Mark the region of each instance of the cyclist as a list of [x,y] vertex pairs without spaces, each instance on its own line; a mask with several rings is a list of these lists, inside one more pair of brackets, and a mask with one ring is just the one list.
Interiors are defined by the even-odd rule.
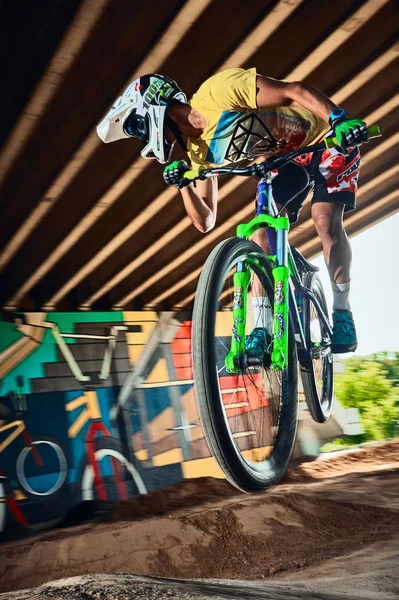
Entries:
[[[333,291],[333,325],[332,352],[339,353],[354,351],[357,346],[356,332],[349,301],[351,254],[351,247],[343,225],[343,213],[354,210],[360,159],[358,145],[368,140],[367,125],[361,120],[350,117],[344,109],[338,107],[322,92],[303,83],[280,81],[257,74],[256,69],[231,68],[218,73],[204,82],[189,102],[175,81],[165,76],[154,74],[141,77],[132,82],[97,127],[98,134],[105,143],[136,136],[144,145],[142,157],[156,159],[161,163],[168,163],[176,140],[187,153],[193,168],[219,166],[238,162],[258,155],[275,156],[318,142],[330,131],[338,140],[340,147],[296,159],[300,166],[309,172],[313,188],[311,215],[322,245]],[[217,178],[192,183],[181,176],[189,167],[185,161],[174,161],[164,169],[164,179],[170,185],[176,185],[180,190],[188,216],[199,231],[206,233],[215,226],[218,191]],[[304,173],[297,163],[288,163],[273,180],[273,195],[278,207],[304,187]],[[254,355],[264,351],[266,331],[256,327],[247,340],[247,349]],[[307,195],[305,190],[288,205],[286,210],[291,222],[296,222]],[[265,231],[260,229],[253,238],[266,252],[268,248]],[[272,322],[272,307],[264,302],[261,309],[266,312],[265,320]],[[259,298],[254,298],[254,308],[259,305]]]

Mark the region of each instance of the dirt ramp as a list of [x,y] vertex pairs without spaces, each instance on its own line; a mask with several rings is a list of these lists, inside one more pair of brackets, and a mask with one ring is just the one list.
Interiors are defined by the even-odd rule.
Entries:
[[242,494],[230,485],[227,481],[208,477],[182,481],[170,487],[160,489],[145,495],[135,497],[119,503],[112,508],[102,520],[106,522],[133,521],[145,518],[164,515],[183,509],[188,509],[192,507],[197,507],[235,497],[242,498]]
[[298,467],[289,469],[284,479],[284,482],[303,482],[342,476],[351,473],[365,473],[378,470],[380,467],[386,469],[390,466],[394,467],[398,465],[399,461],[399,440],[381,444],[377,444],[351,451],[332,453],[326,456],[321,455],[318,460],[300,465]]
[[[388,560],[383,548],[391,544],[390,559],[399,555],[399,464],[397,443],[366,451],[344,456],[302,467],[308,469],[306,481],[289,481],[271,490],[254,496],[239,494],[225,482],[209,480],[183,482],[172,488],[127,501],[115,507],[106,520],[44,533],[30,539],[4,544],[0,547],[0,593],[35,586],[64,577],[103,573],[129,573],[142,576],[207,579],[269,580],[295,576],[299,573],[319,572],[332,561],[347,557],[348,565],[360,551],[369,548],[376,566],[385,564]],[[362,588],[363,597],[389,598],[388,588],[383,586],[378,574]],[[399,576],[392,568],[384,577],[394,587]],[[380,587],[386,596],[367,596],[363,590],[380,592]],[[335,587],[329,582],[320,585],[323,593]],[[99,591],[98,600],[107,600]],[[97,597],[88,595],[85,600]]]
[[[399,510],[390,507],[389,498],[397,493],[399,485],[399,471],[390,471],[386,478],[383,472],[377,472],[372,478],[369,474],[337,479],[303,485],[285,485],[256,497],[240,496],[240,501],[225,498],[215,507],[194,508],[166,516],[131,522],[124,521],[86,526],[72,531],[67,530],[50,533],[36,541],[32,540],[9,544],[0,549],[0,591],[32,586],[63,577],[90,573],[121,572],[164,577],[193,578],[263,579],[317,565],[333,557],[346,555],[376,541],[386,540],[399,535]],[[339,481],[342,492],[334,488]],[[381,506],[381,498],[387,498],[385,505]],[[368,487],[375,492],[365,495]]]
[[[151,560],[151,570],[162,576],[221,578],[239,578],[258,579],[301,568],[350,552],[364,545],[399,533],[399,511],[366,504],[362,502],[349,502],[329,497],[333,491],[329,486],[322,490],[313,485],[311,489],[284,490],[273,492],[258,498],[227,505],[216,510],[208,510],[179,519],[183,530],[200,532],[199,540],[186,546],[184,538],[176,537],[176,544],[180,551],[176,552],[176,546],[170,551],[161,547]],[[385,486],[387,491],[399,487],[399,473],[385,485],[380,481],[379,486],[382,492]]]

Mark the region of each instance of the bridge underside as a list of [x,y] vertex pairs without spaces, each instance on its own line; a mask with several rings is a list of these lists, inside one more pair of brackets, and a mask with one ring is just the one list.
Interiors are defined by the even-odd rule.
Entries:
[[[352,114],[381,125],[385,136],[364,147],[357,211],[346,216],[346,229],[351,236],[398,211],[399,118],[398,99],[399,46],[398,41],[398,3],[394,0],[335,0],[333,5],[317,0],[218,0],[170,0],[166,2],[132,2],[128,0],[46,0],[24,4],[23,14],[18,3],[6,3],[2,8],[3,103],[0,126],[0,306],[5,310],[94,310],[155,308],[161,310],[190,307],[201,267],[214,244],[233,234],[237,223],[253,215],[254,181],[221,180],[217,227],[204,237],[188,221],[178,192],[164,187],[161,164],[140,158],[140,144],[130,140],[104,146],[96,136],[94,127],[126,84],[141,73],[160,72],[174,78],[190,97],[203,80],[223,68],[256,66],[259,72],[279,79],[302,80],[323,90]],[[291,234],[291,241],[310,259],[322,250],[310,218],[310,207],[308,202]]]

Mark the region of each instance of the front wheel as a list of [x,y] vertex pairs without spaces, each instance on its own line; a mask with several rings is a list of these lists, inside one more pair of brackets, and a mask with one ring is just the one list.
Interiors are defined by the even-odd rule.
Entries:
[[270,369],[271,342],[260,360],[249,359],[245,350],[237,364],[237,372],[233,374],[227,372],[225,359],[231,347],[231,339],[234,334],[233,317],[234,289],[233,276],[238,267],[247,269],[250,274],[246,307],[246,340],[254,328],[270,331],[270,317],[264,309],[266,298],[273,307],[274,292],[272,267],[262,249],[253,242],[238,238],[232,238],[219,244],[210,255],[205,264],[198,283],[193,314],[193,354],[196,400],[203,430],[209,447],[228,480],[240,490],[247,492],[263,489],[276,484],[283,475],[287,467],[294,443],[297,421],[297,356],[293,331],[289,325],[289,342],[288,365],[282,372]]
[[[317,423],[324,423],[330,418],[333,406],[333,356],[331,350],[330,336],[323,325],[315,306],[310,298],[304,298],[304,326],[306,342],[311,354],[310,359],[301,366],[302,381],[307,404],[312,417]],[[309,272],[305,274],[303,283],[306,288],[310,289],[318,301],[325,315],[328,316],[327,305],[321,281],[317,274]]]

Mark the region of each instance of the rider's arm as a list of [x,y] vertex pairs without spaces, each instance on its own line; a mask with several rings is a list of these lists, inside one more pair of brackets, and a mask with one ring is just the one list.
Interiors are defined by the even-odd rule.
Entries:
[[330,113],[337,107],[327,96],[317,89],[300,82],[289,83],[272,79],[258,75],[256,79],[257,91],[256,99],[258,108],[282,106],[299,106],[308,110],[328,122]]
[[196,187],[191,185],[180,190],[182,195],[185,208],[189,217],[193,224],[200,232],[205,233],[209,231],[214,227],[216,218],[217,206],[218,188],[217,177],[202,181],[200,180],[196,182]]

